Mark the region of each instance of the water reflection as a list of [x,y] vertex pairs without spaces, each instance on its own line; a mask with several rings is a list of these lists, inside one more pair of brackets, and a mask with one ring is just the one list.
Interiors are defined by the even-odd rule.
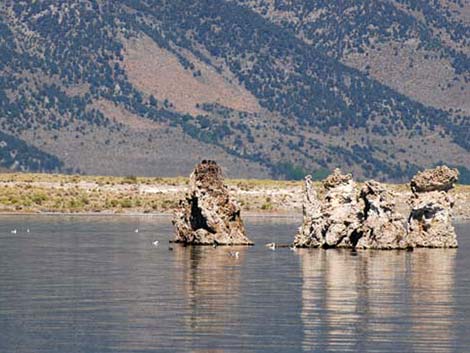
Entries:
[[[356,253],[344,250],[328,250],[299,250],[303,280],[302,287],[302,306],[301,315],[304,333],[303,348],[304,352],[319,351],[361,351],[373,349],[384,350],[425,350],[429,342],[437,342],[433,348],[448,351],[457,337],[453,337],[452,318],[455,316],[453,294],[456,250],[450,249],[436,250],[422,249],[411,253],[400,251],[365,251]],[[409,332],[408,336],[403,337],[403,332]]]
[[390,348],[396,344],[394,337],[397,332],[402,332],[404,328],[402,324],[403,315],[407,315],[402,308],[407,305],[406,291],[404,283],[406,283],[407,269],[406,263],[408,254],[402,251],[391,251],[387,252],[379,251],[364,251],[359,253],[358,271],[362,274],[358,287],[360,292],[359,297],[362,298],[362,304],[360,309],[361,317],[364,323],[364,335],[368,335],[368,340],[372,345],[385,346],[384,348]]
[[303,350],[307,352],[314,351],[323,351],[329,348],[343,349],[356,345],[355,339],[357,333],[359,317],[357,313],[358,295],[357,285],[358,281],[356,265],[349,251],[341,250],[324,251],[320,250],[299,250],[303,277],[302,294],[302,300],[303,306],[301,314],[304,330]]
[[[355,352],[465,352],[470,345],[470,271],[470,224],[457,227],[461,248],[452,250],[417,249],[413,252],[328,250],[292,251],[285,249],[269,250],[261,245],[248,248],[176,247],[170,252],[167,242],[173,233],[169,219],[103,218],[24,217],[16,218],[0,218],[0,352],[55,353],[208,352],[281,352],[285,353],[350,351]],[[248,224],[249,233],[258,244],[270,242],[288,242],[298,222],[258,220]],[[239,251],[239,257],[230,256],[228,251]],[[158,248],[151,244],[157,239],[161,241]],[[13,228],[18,228],[18,234],[10,234]],[[19,231],[30,227],[31,233]]]
[[454,321],[455,313],[454,293],[455,279],[455,258],[457,253],[457,249],[417,249],[410,260],[410,282],[412,301],[411,306],[411,319],[412,325],[411,332],[413,345],[415,350],[422,350],[446,352],[454,351],[451,344],[455,339]]
[[[189,312],[185,319],[187,329],[197,341],[197,336],[217,336],[228,334],[227,330],[229,326],[241,321],[239,312],[240,300],[241,267],[244,263],[247,247],[220,247],[215,249],[211,247],[176,246],[174,250],[176,269],[180,273],[183,293]],[[235,252],[239,252],[237,256],[233,256]],[[194,347],[194,342],[191,342],[191,347]]]

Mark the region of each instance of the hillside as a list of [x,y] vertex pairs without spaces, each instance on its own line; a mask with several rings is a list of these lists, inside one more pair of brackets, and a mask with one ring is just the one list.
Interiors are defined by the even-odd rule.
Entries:
[[252,9],[270,21],[281,26],[328,56],[336,58],[348,66],[356,68],[367,75],[424,104],[453,112],[470,114],[470,104],[468,100],[470,56],[470,2],[459,0],[440,0],[428,1],[390,0],[359,2],[355,1],[335,1],[327,2],[315,0],[274,1],[270,0],[239,0],[235,2]]
[[[466,174],[470,165],[470,122],[468,106],[468,36],[467,5],[447,1],[444,5],[397,1],[372,1],[368,6],[345,2],[341,8],[318,1],[188,1],[124,0],[115,2],[94,0],[58,3],[48,0],[4,2],[0,11],[0,98],[0,127],[4,148],[14,151],[0,163],[5,168],[36,171],[71,171],[92,174],[171,176],[188,173],[197,161],[204,158],[218,159],[231,177],[259,177],[298,178],[308,171],[320,177],[336,166],[353,171],[358,178],[374,177],[385,180],[403,180],[418,169],[442,162],[457,166]],[[387,53],[394,48],[397,56]]]

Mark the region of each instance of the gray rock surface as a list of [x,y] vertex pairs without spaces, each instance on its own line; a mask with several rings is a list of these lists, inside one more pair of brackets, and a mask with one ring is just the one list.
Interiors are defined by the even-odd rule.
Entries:
[[293,244],[296,247],[352,247],[351,239],[352,235],[359,226],[359,211],[357,202],[355,185],[350,174],[343,175],[339,169],[335,169],[333,173],[323,181],[323,186],[326,191],[324,199],[320,202],[313,188],[311,177],[307,176],[305,180],[305,194],[303,208],[304,215],[302,227],[300,227]]
[[392,192],[387,189],[386,186],[378,182],[372,180],[366,182],[360,192],[359,197],[362,203],[363,215],[361,230],[359,232],[360,236],[355,247],[359,249],[402,249],[410,247],[407,238],[407,234],[405,226],[404,217],[396,211],[395,197]]
[[204,161],[198,164],[190,177],[189,190],[174,214],[173,223],[176,229],[176,235],[175,242],[196,245],[250,245],[254,244],[246,237],[243,221],[240,216],[240,207],[230,195],[228,189],[224,184],[221,168],[213,161]]
[[459,177],[459,173],[457,169],[452,169],[445,166],[440,166],[433,169],[428,169],[419,173],[413,177],[410,184],[412,191],[417,193],[421,192],[438,191],[447,191],[453,188]]
[[314,189],[312,181],[312,177],[309,175],[305,177],[303,208],[303,221],[294,240],[293,246],[298,247],[303,247],[312,248],[321,246],[323,237],[322,232],[324,224],[321,209],[321,205],[316,192]]
[[356,188],[351,174],[342,174],[341,169],[335,169],[332,174],[324,180],[323,185],[326,191],[324,202],[322,204],[321,211],[324,218],[323,236],[322,247],[352,247],[351,239],[360,225],[360,210],[357,203]]
[[411,207],[411,211],[408,221],[408,235],[411,242],[418,247],[445,248],[452,248],[458,246],[457,237],[452,222],[452,210],[454,203],[453,198],[447,193],[458,179],[459,172],[444,166],[418,173],[412,180],[411,185],[413,193],[409,202]]
[[406,226],[403,217],[398,213],[394,194],[385,185],[372,180],[365,183],[357,196],[354,182],[350,174],[342,174],[338,168],[322,182],[326,193],[323,200],[319,201],[310,176],[306,177],[303,210],[303,222],[294,240],[293,247],[347,247],[361,249],[404,249],[414,247],[424,247],[445,248],[458,246],[456,235],[452,222],[451,214],[454,201],[447,191],[453,188],[459,174],[457,170],[443,166],[418,173],[411,181],[412,196],[409,201],[411,212]]

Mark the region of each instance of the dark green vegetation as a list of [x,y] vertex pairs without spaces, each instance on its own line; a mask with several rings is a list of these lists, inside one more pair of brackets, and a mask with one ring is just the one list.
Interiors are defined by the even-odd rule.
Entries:
[[[469,28],[456,16],[454,11],[445,6],[446,1],[432,0],[359,1],[352,0],[338,1],[308,0],[279,1],[263,0],[233,0],[235,2],[254,9],[265,17],[269,18],[291,32],[299,35],[317,49],[340,60],[347,54],[353,52],[362,52],[375,43],[382,43],[392,40],[403,43],[408,40],[419,40],[420,48],[439,51],[439,55],[450,58],[457,74],[467,72],[470,68],[469,56],[461,52],[468,44]],[[444,43],[440,36],[443,32],[449,34],[449,40],[456,44],[456,50]],[[465,5],[463,0],[449,1],[457,9],[463,9]],[[434,30],[442,32],[436,34]]]
[[13,166],[16,170],[27,170],[38,171],[43,170],[54,171],[59,170],[63,167],[63,163],[56,157],[42,151],[32,146],[29,146],[21,140],[13,136],[4,133],[0,131],[0,165],[12,167]]
[[[468,77],[469,59],[457,46],[468,47],[469,28],[435,2],[417,1],[373,1],[352,11],[349,17],[341,15],[356,2],[290,1],[155,0],[87,1],[70,1],[64,4],[49,0],[7,2],[0,10],[0,130],[25,140],[28,144],[42,147],[41,141],[56,140],[65,132],[79,140],[96,131],[109,131],[106,143],[109,148],[129,144],[129,138],[118,142],[125,130],[123,123],[112,120],[92,104],[98,100],[110,101],[134,115],[165,127],[171,131],[180,131],[204,145],[216,146],[228,156],[233,156],[268,169],[273,177],[298,179],[308,172],[322,176],[337,165],[352,171],[359,176],[402,181],[421,168],[443,160],[450,164],[463,166],[470,164],[470,118],[461,112],[453,113],[423,104],[370,77],[368,73],[345,64],[342,59],[347,51],[361,52],[370,42],[379,43],[391,39],[400,43],[417,37],[424,49],[437,51],[451,62],[456,78]],[[173,109],[172,102],[141,92],[129,78],[124,66],[125,57],[124,40],[144,35],[177,57],[181,65],[197,79],[201,74],[192,61],[191,56],[215,69],[221,75],[230,70],[236,84],[247,89],[257,100],[262,109],[255,113],[242,112],[205,101],[199,108],[205,113],[191,115]],[[60,161],[34,148],[26,149],[20,140],[15,140],[21,148],[21,167],[33,170],[51,170],[75,166],[63,166]],[[271,5],[278,11],[288,11],[301,20],[295,23],[267,12]],[[447,30],[455,46],[446,46],[434,33],[434,28]],[[408,11],[402,10],[398,5],[419,9],[424,15],[424,20],[419,20]],[[307,16],[314,10],[323,10],[324,16],[312,22]],[[3,157],[1,166],[16,167],[14,159]],[[143,143],[142,154],[149,147]]]
[[353,67],[408,96],[423,103],[455,113],[469,114],[470,107],[466,102],[466,90],[468,90],[468,74],[470,62],[468,54],[470,30],[468,24],[469,2],[458,0],[410,1],[406,0],[378,1],[339,1],[303,0],[283,1],[261,0],[233,0],[250,8],[325,54]]

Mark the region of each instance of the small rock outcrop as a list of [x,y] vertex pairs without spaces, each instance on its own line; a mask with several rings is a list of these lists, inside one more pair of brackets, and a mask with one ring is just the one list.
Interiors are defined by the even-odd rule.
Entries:
[[244,225],[240,215],[240,208],[236,202],[229,194],[228,188],[224,184],[221,168],[213,161],[204,161],[198,164],[190,177],[189,190],[176,211],[173,219],[173,223],[176,229],[176,237],[174,242],[196,245],[254,245],[246,236]]
[[404,217],[397,212],[393,194],[381,183],[372,180],[366,182],[360,192],[359,198],[363,206],[362,224],[355,247],[359,249],[402,249],[411,247],[407,240],[407,233],[404,224]]
[[303,212],[303,222],[294,240],[293,247],[303,247],[312,248],[321,246],[323,237],[322,233],[324,224],[321,209],[321,205],[316,192],[313,186],[312,177],[309,175],[305,177],[304,189]]
[[413,177],[410,183],[411,188],[414,193],[420,193],[434,191],[442,191],[446,192],[453,188],[459,177],[459,173],[457,169],[452,169],[445,166],[440,166],[433,169],[429,169],[419,173]]
[[458,179],[459,173],[457,169],[451,169],[445,166],[441,166],[434,169],[426,170],[413,177],[410,184],[413,193],[409,202],[411,209],[410,215],[408,221],[408,236],[411,242],[417,247],[446,248],[453,248],[458,246],[455,230],[452,224],[451,212],[454,204],[452,196],[448,194],[448,191],[453,188],[454,184]]

